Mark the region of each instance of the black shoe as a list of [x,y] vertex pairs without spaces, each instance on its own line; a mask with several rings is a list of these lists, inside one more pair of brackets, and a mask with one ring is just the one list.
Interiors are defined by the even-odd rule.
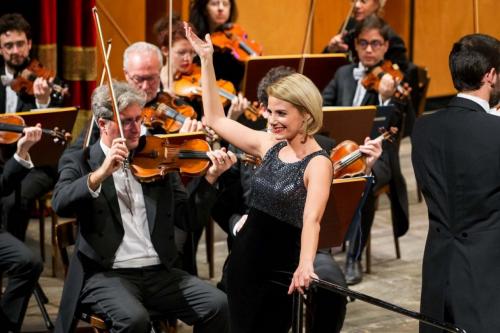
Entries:
[[360,283],[362,280],[362,271],[361,262],[356,260],[349,260],[346,262],[345,277],[347,285],[354,285]]

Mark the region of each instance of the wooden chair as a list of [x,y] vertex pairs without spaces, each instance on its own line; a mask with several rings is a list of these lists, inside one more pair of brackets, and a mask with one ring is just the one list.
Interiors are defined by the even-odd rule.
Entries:
[[[60,254],[65,276],[67,275],[69,264],[69,248],[73,246],[76,241],[77,227],[75,219],[55,225],[55,241]],[[91,327],[94,333],[109,332],[109,327],[105,320],[96,314],[89,313],[84,311],[81,314],[79,319],[88,323]],[[172,325],[169,320],[154,319],[152,325],[152,333],[157,331],[158,328],[161,332],[170,333],[175,333],[177,330],[176,324]],[[152,316],[157,317],[154,313]]]
[[51,219],[51,255],[52,273],[52,277],[56,277],[57,265],[57,245],[55,239],[55,227],[58,223],[58,218],[56,213],[52,209],[51,205],[48,204],[52,196],[52,192],[48,192],[48,193],[36,199],[37,213],[39,221],[39,231],[40,253],[43,261],[45,262],[46,257],[45,252],[45,219],[47,212]]
[[[365,264],[365,272],[368,274],[372,273],[371,272],[371,230],[366,243]],[[376,208],[374,209],[378,210],[378,201],[380,196],[384,194],[388,195],[389,197],[390,193],[389,185],[386,185],[377,191],[376,195],[375,193],[376,199]],[[399,242],[399,238],[395,235],[393,228],[394,245],[395,245],[396,258],[399,259],[401,258],[401,254]]]

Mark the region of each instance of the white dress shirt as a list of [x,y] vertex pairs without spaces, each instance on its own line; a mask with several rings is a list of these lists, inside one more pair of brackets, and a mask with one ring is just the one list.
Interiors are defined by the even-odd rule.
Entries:
[[[150,234],[142,186],[131,173],[129,169],[124,170],[121,168],[112,174],[117,194],[124,234],[122,241],[116,252],[112,268],[135,268],[156,265],[161,263],[158,255],[152,244]],[[105,155],[108,155],[110,149],[100,140],[100,145]],[[101,186],[95,191],[89,190],[94,198],[100,196]]]

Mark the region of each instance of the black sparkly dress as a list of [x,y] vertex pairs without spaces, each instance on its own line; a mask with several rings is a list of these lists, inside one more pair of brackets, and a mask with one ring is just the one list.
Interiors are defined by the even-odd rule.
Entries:
[[247,221],[236,237],[229,260],[227,270],[231,333],[254,332],[288,332],[292,316],[292,297],[287,294],[291,279],[290,275],[279,273],[281,271],[293,273],[297,267],[299,259],[303,214],[307,191],[304,184],[304,172],[310,160],[315,156],[322,155],[328,158],[327,152],[321,150],[310,154],[300,161],[292,163],[285,163],[278,158],[279,151],[286,146],[287,142],[280,142],[271,148],[266,154],[260,167],[253,178],[251,186],[250,209]]

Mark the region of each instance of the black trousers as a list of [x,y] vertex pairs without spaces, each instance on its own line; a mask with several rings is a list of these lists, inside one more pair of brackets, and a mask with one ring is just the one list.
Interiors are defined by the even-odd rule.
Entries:
[[137,333],[150,331],[151,314],[156,314],[163,318],[175,317],[190,325],[194,325],[194,332],[229,332],[228,312],[227,299],[225,293],[189,274],[181,270],[175,269],[167,271],[162,265],[133,269],[117,269],[93,274],[86,280],[80,296],[80,301],[83,306],[89,307],[92,312],[99,314],[111,322],[111,332],[132,332]]
[[57,175],[54,169],[47,167],[41,168],[33,168],[22,181],[18,189],[9,195],[1,198],[2,212],[2,219],[5,229],[17,238],[24,241],[32,207],[35,199],[49,192],[54,186]]
[[40,275],[43,269],[43,264],[40,258],[27,248],[25,244],[20,241],[9,233],[0,231],[0,272],[7,276],[8,283],[4,293],[0,301],[1,306],[0,311],[0,325],[3,329],[10,326],[13,331],[19,331],[21,327],[29,300]]

